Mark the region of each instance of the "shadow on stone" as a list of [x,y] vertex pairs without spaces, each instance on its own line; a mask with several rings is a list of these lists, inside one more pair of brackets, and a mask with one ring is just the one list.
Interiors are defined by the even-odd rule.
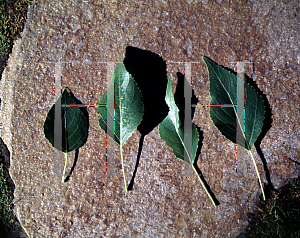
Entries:
[[139,147],[137,158],[136,164],[135,167],[133,174],[133,175],[130,182],[128,186],[128,190],[133,190],[134,181],[136,174],[139,163],[140,158],[142,150],[142,148],[144,140],[145,135],[142,134],[140,138]]
[[128,190],[132,190],[142,150],[142,147],[145,136],[151,132],[168,114],[169,108],[165,101],[166,90],[168,81],[167,78],[166,64],[162,57],[150,51],[140,49],[132,46],[126,47],[125,57],[123,62],[126,69],[133,77],[139,88],[142,94],[144,107],[144,113],[143,118],[140,124],[137,128],[141,135],[138,154],[134,172],[128,187]]
[[[185,110],[185,103],[184,90],[184,86],[188,87],[190,85],[187,81],[184,74],[177,72],[177,76],[178,80],[176,88],[176,91],[174,95],[175,102],[179,110],[179,117],[182,122],[184,122],[185,114],[184,116]],[[200,169],[197,166],[197,158],[199,157],[203,143],[203,133],[200,129],[200,128],[196,126],[200,139],[199,137],[198,147],[194,164],[195,167],[197,172],[200,176],[205,186],[217,205],[221,204],[219,202],[214,195],[211,190],[204,178],[202,174]],[[139,144],[139,149],[136,163],[132,178],[130,183],[128,187],[128,191],[133,189],[134,179],[135,178],[142,150],[143,143],[145,135],[143,134],[142,133]],[[198,100],[195,94],[193,89],[192,88],[192,93],[191,104],[197,104]],[[195,111],[195,107],[191,106],[191,119],[193,119]]]
[[141,134],[146,135],[154,129],[168,114],[169,109],[165,101],[166,90],[168,81],[167,78],[166,64],[162,57],[150,51],[144,50],[130,46],[126,47],[125,58],[123,62],[127,71],[132,75],[139,88],[141,92],[143,97],[144,109],[144,113],[143,118],[140,124],[137,128]]
[[74,171],[78,158],[79,152],[79,148],[77,148],[75,154],[75,158],[71,169],[69,174],[65,177],[64,182],[68,182],[70,178],[70,175],[71,177],[73,171]]
[[194,166],[197,172],[200,176],[201,180],[203,181],[204,185],[214,201],[217,206],[220,205],[220,202],[219,202],[210,188],[210,187],[206,181],[201,171],[197,165],[197,162],[200,155],[204,137],[203,138],[203,133],[200,129],[200,127],[196,126],[199,134],[199,138],[198,147],[196,155],[196,160],[195,158]]

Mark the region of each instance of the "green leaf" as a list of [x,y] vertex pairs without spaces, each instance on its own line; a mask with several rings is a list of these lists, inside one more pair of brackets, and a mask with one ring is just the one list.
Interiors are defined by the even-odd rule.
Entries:
[[[222,104],[237,105],[237,80],[241,80],[243,82],[240,78],[218,65],[211,60],[205,57],[203,57],[209,72],[210,87],[209,87],[211,98],[210,105],[218,105]],[[241,131],[244,131],[245,144],[240,142],[239,145],[250,151],[262,130],[265,112],[264,101],[261,95],[251,86],[246,82],[244,83],[245,91],[245,115],[244,128],[241,128]],[[210,116],[214,124],[222,134],[225,137],[234,143],[236,143],[236,134],[237,130],[236,125],[237,115],[237,111],[236,107],[210,107]]]
[[[56,102],[49,111],[46,117],[44,124],[44,134],[46,138],[54,148],[65,153],[65,164],[63,172],[62,183],[64,183],[65,174],[67,163],[67,153],[72,151],[80,147],[84,144],[87,139],[88,135],[88,119],[83,113],[79,107],[62,107],[61,104],[77,104],[76,102],[70,94],[65,88],[62,95]],[[56,142],[54,136],[54,130],[60,139],[60,136],[62,140],[58,139]],[[61,116],[56,117],[55,112],[61,113]],[[60,118],[62,121],[55,121],[56,118]],[[54,109],[58,106],[57,110]]]
[[[214,124],[225,138],[234,143],[236,143],[248,150],[250,154],[255,167],[263,195],[263,199],[265,200],[265,196],[262,184],[254,157],[251,149],[261,132],[264,123],[265,113],[264,101],[261,95],[251,86],[240,78],[218,65],[206,57],[202,57],[208,67],[210,86],[209,88],[211,97],[210,105],[219,105],[226,104],[232,107],[210,107],[210,116]],[[244,94],[245,98],[244,107],[244,128],[242,128],[242,124],[235,105],[237,105],[237,83],[244,84]],[[238,130],[239,133],[243,132],[241,136],[245,142],[236,140]],[[238,125],[239,130],[236,129]]]
[[[196,126],[192,122],[192,150],[188,150],[184,143],[184,124],[179,118],[179,112],[178,108],[175,103],[174,97],[172,92],[171,81],[171,77],[168,82],[165,100],[170,109],[170,110],[167,116],[159,125],[159,130],[160,138],[166,141],[166,144],[171,148],[172,148],[175,156],[191,165],[194,163],[198,146],[199,136]],[[184,154],[185,150],[188,156],[188,160],[184,160]]]
[[[199,139],[199,135],[196,127],[192,122],[192,139],[191,148],[188,148],[184,140],[184,123],[180,120],[179,115],[179,111],[174,99],[174,96],[172,92],[171,81],[171,75],[168,82],[166,94],[165,99],[166,102],[169,107],[169,112],[167,116],[159,125],[159,134],[161,139],[165,140],[166,144],[173,150],[175,157],[176,157],[191,165],[193,169],[197,175],[203,187],[213,203],[216,208],[216,204],[204,184],[204,183],[197,172],[194,165]],[[185,154],[189,157],[185,160]]]
[[[123,63],[119,63],[114,72],[114,79],[110,84],[107,91],[105,92],[100,101],[97,113],[101,115],[99,119],[99,125],[105,133],[112,137],[117,144],[120,145],[121,157],[123,172],[124,181],[126,193],[128,190],[126,180],[124,164],[123,159],[122,147],[135,130],[142,120],[144,112],[143,102],[141,93],[137,85],[132,76],[127,72],[125,67]],[[108,96],[114,91],[114,110],[108,109]],[[110,128],[111,124],[107,122],[107,118],[112,118],[114,121],[114,128]]]
[[[114,87],[114,98],[115,106],[114,115],[110,115],[114,120],[114,128],[108,128],[114,132],[114,140],[118,145],[123,146],[126,141],[130,137],[142,120],[144,111],[143,106],[142,95],[138,87],[133,78],[126,70],[122,62],[116,68],[114,74],[114,83],[112,82],[108,87]],[[97,108],[97,113],[101,115],[99,119],[99,125],[105,132],[107,135],[107,107],[99,106],[102,105],[107,105],[107,90],[100,100],[98,110]]]
[[62,144],[56,143],[54,145],[54,138],[55,116],[55,107],[64,104],[77,104],[72,97],[65,88],[62,95],[51,108],[48,113],[44,123],[44,134],[46,138],[54,148],[65,153],[72,151],[78,148],[83,145],[86,140],[88,136],[88,120],[80,109],[79,107],[61,107],[61,113],[62,135]]

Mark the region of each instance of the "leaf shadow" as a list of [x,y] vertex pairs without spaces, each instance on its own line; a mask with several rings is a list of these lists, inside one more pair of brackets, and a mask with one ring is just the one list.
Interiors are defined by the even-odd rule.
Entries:
[[137,128],[141,134],[137,159],[133,174],[127,190],[132,190],[141,154],[145,136],[151,132],[168,114],[169,108],[165,101],[166,90],[168,81],[167,76],[166,63],[161,56],[153,52],[147,50],[143,50],[132,46],[126,46],[125,57],[123,62],[126,69],[133,77],[139,88],[143,97],[144,111],[143,119]]
[[[69,181],[70,177],[72,174],[74,170],[78,160],[79,154],[79,148],[83,146],[86,143],[88,136],[87,137],[83,143],[80,147],[76,149],[74,161],[72,167],[70,171],[70,173],[68,173],[66,178],[64,179],[64,183],[65,182]],[[83,106],[79,107],[79,108],[83,114],[86,119],[88,124],[88,129],[89,127],[89,117],[88,113],[87,108],[86,106],[82,107]],[[83,105],[83,104],[79,99],[78,100],[67,86],[66,88],[69,94],[75,102],[76,104],[80,104]]]
[[199,175],[204,184],[204,185],[214,201],[217,206],[220,205],[220,202],[219,202],[206,181],[200,169],[197,164],[198,159],[200,155],[204,137],[203,138],[203,133],[197,125],[196,126],[197,130],[199,134],[199,138],[198,147],[196,154],[196,158],[194,164],[195,169]]
[[70,178],[70,177],[72,174],[75,168],[79,155],[79,148],[77,148],[75,153],[75,157],[72,167],[70,171],[70,173],[68,173],[64,180],[64,182],[68,182]]
[[[244,78],[247,83],[255,89],[255,91],[259,93],[262,97],[264,101],[265,111],[265,117],[260,135],[258,137],[254,145],[262,161],[265,173],[267,182],[267,184],[264,183],[264,187],[266,198],[267,199],[271,197],[272,193],[272,191],[276,191],[270,177],[270,172],[268,168],[267,162],[263,153],[260,147],[261,143],[261,142],[265,136],[272,126],[272,111],[266,95],[261,91],[254,80],[246,74],[244,74]],[[228,71],[229,71],[236,76],[237,76],[237,72],[227,67],[223,66],[219,65]],[[253,61],[253,73],[254,71],[254,63]]]
[[246,75],[245,74],[246,82],[248,83],[263,97],[265,109],[265,117],[263,125],[261,132],[256,141],[254,145],[262,161],[265,173],[268,184],[264,184],[265,186],[266,197],[267,199],[271,197],[272,193],[272,191],[277,191],[274,187],[274,186],[271,180],[270,173],[269,168],[268,170],[267,162],[263,153],[260,147],[261,143],[263,139],[271,128],[272,126],[272,110],[270,105],[266,96],[258,87],[255,82],[251,78]]
[[126,49],[125,57],[123,62],[126,69],[133,77],[139,88],[142,94],[144,107],[144,113],[143,118],[141,122],[137,128],[141,134],[146,135],[152,131],[168,114],[169,109],[165,101],[166,90],[168,81],[167,77],[166,64],[162,57],[150,51],[144,50],[131,46],[127,46]]
[[145,135],[142,134],[140,138],[139,147],[137,158],[137,159],[134,171],[130,182],[128,186],[128,190],[133,190],[134,181],[137,171],[137,170],[139,163],[140,158],[142,150],[143,143],[144,141]]

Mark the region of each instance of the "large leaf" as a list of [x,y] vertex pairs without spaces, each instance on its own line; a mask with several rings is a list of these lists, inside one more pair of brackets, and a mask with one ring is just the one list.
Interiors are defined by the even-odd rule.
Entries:
[[[159,124],[159,130],[160,138],[166,141],[166,144],[173,149],[174,155],[178,158],[192,165],[194,163],[198,146],[199,136],[196,126],[192,122],[192,150],[188,150],[184,143],[184,123],[180,120],[178,107],[176,106],[174,98],[172,91],[171,82],[171,77],[168,82],[165,100],[170,109],[168,114],[166,118]],[[186,152],[188,156],[188,160],[184,160],[184,152]]]
[[[114,74],[114,79],[108,87],[114,87],[114,98],[115,106],[114,115],[110,114],[111,118],[114,118],[114,128],[110,128],[108,129],[114,131],[114,138],[115,142],[122,146],[132,134],[136,129],[142,120],[143,116],[143,105],[142,96],[140,91],[132,76],[127,72],[122,62],[116,68]],[[100,100],[98,110],[97,108],[97,113],[101,115],[99,119],[99,125],[107,134],[107,107],[99,106],[102,105],[107,105],[107,90]]]
[[[247,82],[243,82],[242,79],[238,77],[215,63],[211,60],[205,57],[203,57],[209,71],[210,89],[211,100],[210,104],[213,105],[227,104],[231,107],[210,107],[210,116],[214,124],[222,134],[224,136],[231,141],[238,144],[248,150],[251,156],[258,177],[264,200],[266,199],[265,196],[264,191],[258,169],[251,149],[261,132],[263,126],[265,113],[264,101],[261,95],[251,86]],[[244,113],[245,111],[244,120],[244,128],[241,127],[242,123],[236,107],[237,103],[237,84],[244,84]],[[237,140],[236,137],[242,137],[244,140]],[[240,83],[236,80],[241,80]],[[239,130],[236,130],[238,126]],[[237,136],[237,131],[239,135]]]
[[[48,113],[44,123],[44,134],[46,138],[54,148],[65,153],[72,151],[78,148],[83,145],[86,140],[88,136],[88,120],[80,109],[79,107],[62,107],[60,106],[63,104],[77,104],[69,93],[68,93],[66,88],[65,88],[62,95],[51,108]],[[55,106],[61,107],[61,118],[61,124],[56,124],[57,125],[61,125],[61,128],[55,128]],[[58,134],[62,134],[62,143],[54,143],[54,129],[56,129]]]
[[[97,113],[101,115],[99,119],[99,125],[105,132],[107,134],[114,139],[115,142],[120,145],[121,157],[123,171],[123,175],[125,187],[125,191],[128,192],[126,180],[124,164],[123,159],[122,147],[129,137],[130,137],[142,120],[144,111],[143,104],[142,95],[136,83],[133,78],[126,70],[125,66],[121,62],[116,68],[114,72],[114,78],[110,84],[108,90],[104,94],[100,101]],[[108,97],[114,99],[114,110],[108,107],[109,104]],[[108,118],[114,119],[114,123],[108,123]],[[114,97],[111,96],[114,91]],[[114,128],[111,128],[113,124]]]
[[[215,63],[211,60],[205,57],[203,57],[209,72],[210,87],[209,87],[211,98],[210,105],[218,105],[222,104],[237,105],[237,80],[243,80]],[[245,116],[244,127],[237,131],[244,131],[244,134],[245,144],[239,141],[238,144],[248,150],[250,150],[261,132],[263,125],[265,112],[264,101],[261,95],[251,86],[246,82],[244,83],[245,101]],[[225,137],[234,143],[236,143],[236,137],[237,127],[236,123],[237,117],[237,111],[236,107],[210,107],[210,116],[214,124],[222,134]]]
[[[172,92],[171,81],[171,76],[168,81],[167,89],[165,99],[166,102],[169,107],[169,112],[167,116],[159,125],[159,134],[161,139],[165,140],[166,144],[172,148],[175,156],[178,158],[191,165],[193,169],[197,175],[202,185],[212,202],[216,208],[216,203],[208,191],[204,183],[201,178],[197,172],[194,164],[196,156],[197,148],[198,148],[199,136],[196,126],[192,123],[191,143],[191,147],[185,142],[184,137],[184,124],[181,120],[179,115],[179,111],[174,99],[174,96]],[[187,159],[185,158],[185,154],[187,155]]]

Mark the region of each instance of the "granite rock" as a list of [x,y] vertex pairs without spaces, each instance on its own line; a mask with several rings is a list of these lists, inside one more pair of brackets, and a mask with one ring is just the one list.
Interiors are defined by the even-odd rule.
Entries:
[[[223,138],[210,120],[208,107],[197,107],[193,122],[203,130],[203,144],[197,164],[210,188],[220,203],[215,209],[196,176],[182,176],[183,162],[175,158],[172,151],[159,137],[157,127],[146,135],[133,189],[126,195],[121,174],[120,151],[116,145],[115,160],[118,176],[105,176],[106,148],[105,134],[98,125],[99,116],[94,107],[88,107],[90,128],[87,141],[79,150],[77,163],[69,181],[62,185],[60,176],[64,163],[64,156],[56,153],[43,135],[43,124],[47,113],[55,101],[54,84],[55,62],[62,61],[62,87],[68,87],[79,100],[86,104],[97,104],[107,87],[107,61],[119,61],[126,46],[132,46],[157,53],[166,61],[168,78],[172,74],[172,85],[174,91],[177,83],[176,72],[184,72],[184,64],[178,62],[192,62],[192,85],[200,104],[209,104],[209,85],[207,69],[201,57],[206,56],[223,66],[236,70],[236,61],[252,61],[253,65],[246,68],[246,73],[266,96],[272,112],[272,124],[259,145],[270,172],[270,179],[275,188],[279,188],[291,178],[298,177],[300,173],[299,166],[291,160],[300,162],[299,116],[299,75],[300,53],[299,1],[224,1],[185,0],[171,1],[84,1],[78,0],[52,1],[33,1],[28,11],[28,18],[21,39],[16,41],[1,81],[1,105],[0,118],[3,125],[0,135],[10,151],[10,174],[15,186],[15,212],[29,237],[236,237],[249,223],[246,213],[252,211],[262,196],[250,155],[245,154],[245,172],[243,176],[235,172],[235,145]],[[140,135],[136,130],[123,147],[127,180],[131,178],[137,157]],[[268,182],[261,157],[253,147],[253,151],[263,182]],[[68,153],[67,171],[73,166],[75,155],[75,151]],[[60,166],[54,164],[58,159]]]

